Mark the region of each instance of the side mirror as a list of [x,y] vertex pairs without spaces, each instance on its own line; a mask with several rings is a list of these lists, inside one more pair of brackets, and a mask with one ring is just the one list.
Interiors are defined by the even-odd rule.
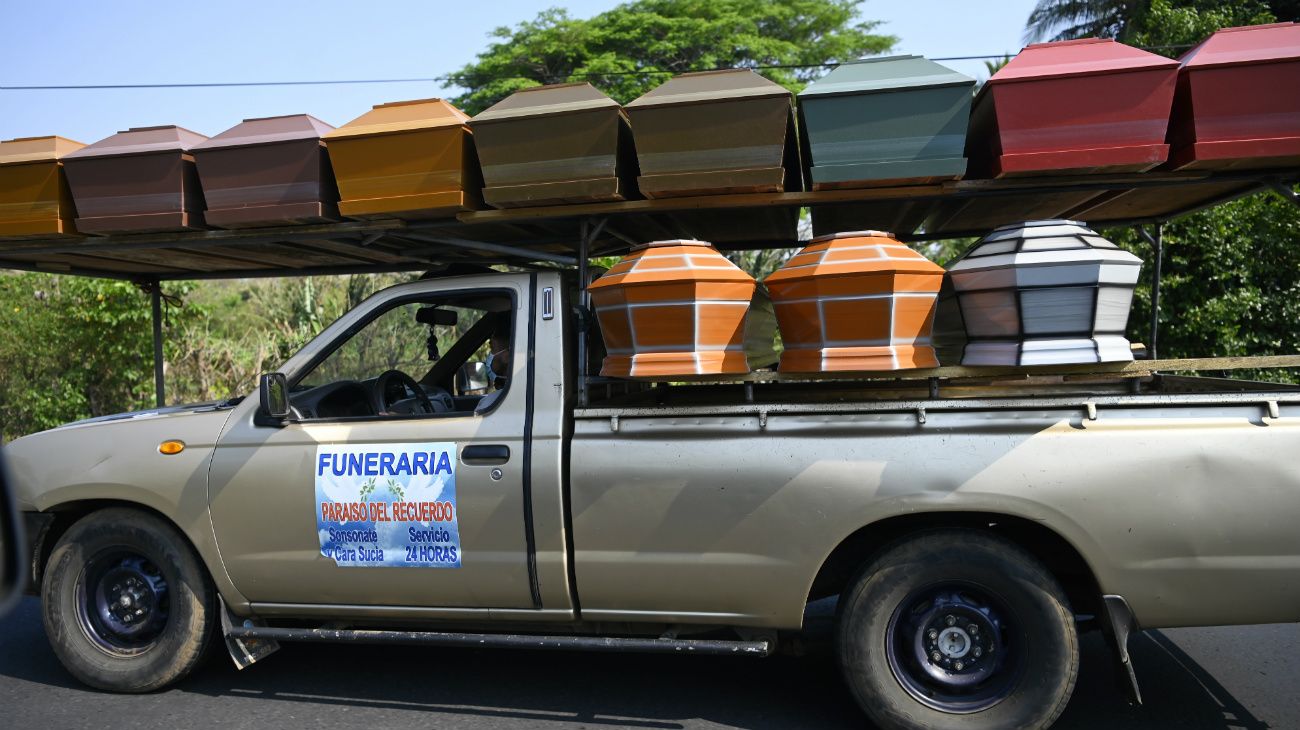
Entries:
[[14,605],[22,592],[25,578],[24,563],[25,541],[22,536],[22,530],[13,500],[12,488],[2,462],[0,460],[0,617],[4,616]]
[[464,395],[471,395],[486,392],[489,385],[489,377],[485,363],[481,361],[474,361],[463,364],[456,374],[458,392]]
[[277,373],[262,374],[259,385],[259,395],[261,412],[270,418],[282,421],[288,418],[290,414],[287,377],[282,373]]

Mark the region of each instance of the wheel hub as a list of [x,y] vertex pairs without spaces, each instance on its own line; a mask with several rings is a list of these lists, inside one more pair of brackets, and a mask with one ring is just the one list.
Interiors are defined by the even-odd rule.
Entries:
[[917,699],[928,706],[947,712],[964,713],[986,709],[1009,695],[1019,677],[1019,662],[1012,662],[1005,642],[1013,633],[1013,627],[1008,623],[1009,615],[998,600],[982,590],[959,584],[947,584],[919,590],[901,604],[889,621],[887,648],[890,666],[902,686]]
[[151,562],[139,554],[121,551],[100,553],[89,561],[78,587],[79,620],[87,636],[102,649],[113,655],[137,654],[149,648],[165,628],[168,612],[168,585],[160,570]]
[[938,681],[958,686],[970,683],[967,678],[977,681],[988,675],[986,670],[997,653],[997,628],[988,609],[973,604],[966,600],[947,598],[933,606],[917,638],[922,642],[927,671]]

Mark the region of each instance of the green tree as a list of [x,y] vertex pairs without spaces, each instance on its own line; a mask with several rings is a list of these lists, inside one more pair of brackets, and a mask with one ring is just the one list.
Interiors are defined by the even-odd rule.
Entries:
[[1218,28],[1297,19],[1300,15],[1300,0],[1039,0],[1028,18],[1024,35],[1027,41],[1064,40],[1088,37],[1110,37],[1130,44],[1146,46],[1191,45]]
[[[1160,310],[1159,352],[1162,357],[1231,356],[1300,353],[1300,244],[1300,208],[1274,194],[1260,194],[1167,223],[1163,229],[1164,254]],[[1151,277],[1154,271],[1150,247],[1131,229],[1109,229],[1102,233],[1145,260],[1129,326],[1129,336],[1135,342],[1149,339]],[[1300,382],[1300,372],[1262,371],[1237,375]]]
[[722,67],[790,66],[762,69],[763,75],[796,91],[825,71],[821,64],[889,51],[897,38],[873,33],[879,22],[858,20],[859,0],[793,0],[775,3],[764,0],[634,0],[589,19],[576,19],[557,7],[542,12],[533,20],[493,31],[494,42],[455,75],[458,85],[468,90],[454,102],[473,115],[521,88],[573,81],[589,81],[624,104],[675,74]]
[[[79,418],[152,406],[154,401],[150,309],[147,297],[131,284],[118,281],[36,274],[0,275],[0,331],[7,333],[0,343],[0,437],[7,439]],[[168,284],[165,316],[172,326],[181,326],[200,314],[195,308],[174,305],[177,297],[189,292],[190,284]],[[175,355],[175,342],[169,342],[166,352]]]

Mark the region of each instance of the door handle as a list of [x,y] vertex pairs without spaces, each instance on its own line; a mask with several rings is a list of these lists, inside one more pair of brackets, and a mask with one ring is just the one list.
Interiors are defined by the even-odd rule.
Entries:
[[461,462],[467,465],[498,465],[506,463],[510,456],[510,448],[505,445],[470,445],[463,448],[461,452]]

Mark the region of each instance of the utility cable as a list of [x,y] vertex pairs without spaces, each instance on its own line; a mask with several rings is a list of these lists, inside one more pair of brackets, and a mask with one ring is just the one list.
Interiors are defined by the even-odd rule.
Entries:
[[[405,83],[449,83],[464,86],[464,82],[473,81],[477,84],[494,81],[515,80],[536,80],[531,77],[519,76],[490,77],[482,79],[451,75],[434,77],[371,79],[230,82],[147,83],[55,85],[0,85],[0,91],[69,90],[102,90],[247,87],[382,84]],[[565,75],[569,79],[619,76],[672,75],[694,71],[646,70],[595,72]],[[832,68],[841,64],[833,62],[814,64],[764,64],[734,67],[759,71],[764,70]],[[997,54],[937,57],[928,59],[935,61],[981,60],[1003,59],[1014,56],[1010,52]],[[1166,50],[1192,47],[1189,45],[1144,46],[1142,50]],[[731,70],[725,67],[698,70]]]

